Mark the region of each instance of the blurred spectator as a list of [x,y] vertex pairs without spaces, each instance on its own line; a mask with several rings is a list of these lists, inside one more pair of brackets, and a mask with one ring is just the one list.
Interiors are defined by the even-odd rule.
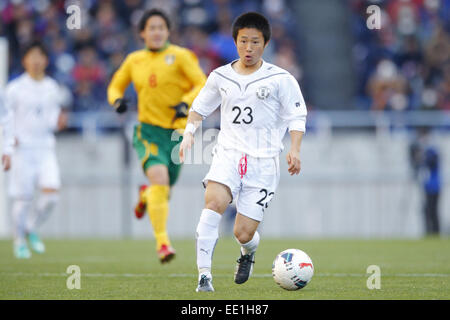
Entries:
[[209,39],[212,49],[219,54],[221,60],[219,66],[230,62],[238,58],[235,45],[234,40],[231,34],[232,23],[231,18],[231,14],[228,10],[218,16],[218,30],[210,35]]
[[89,46],[95,47],[96,45],[94,38],[94,36],[91,28],[82,28],[78,30],[76,30],[72,33],[73,37],[71,39],[73,43],[73,48],[76,53],[78,51],[84,47]]
[[368,87],[367,89],[372,99],[372,110],[392,110],[401,111],[406,109],[408,105],[408,100],[406,95],[407,85],[405,77],[398,72],[397,68],[393,62],[389,60],[382,60],[377,66],[377,68],[375,72],[369,80]]
[[[382,0],[378,1],[354,0],[352,4],[355,42],[353,51],[356,70],[359,84],[358,91],[357,107],[381,110],[447,109],[449,103],[448,99],[449,93],[444,74],[444,66],[450,59],[449,21],[450,11],[450,0]],[[366,25],[366,20],[368,16],[366,12],[367,6],[377,4],[381,9],[381,30],[369,30]],[[391,79],[380,79],[380,68],[392,71]]]
[[195,26],[191,26],[186,29],[186,31],[184,39],[185,45],[191,49],[196,55],[199,60],[200,65],[206,74],[209,74],[213,70],[223,64],[220,56],[218,51],[212,46],[208,34],[200,28]]
[[72,75],[75,82],[75,86],[74,90],[76,102],[78,109],[84,110],[95,109],[99,108],[99,102],[106,100],[106,73],[102,63],[98,60],[97,51],[92,47],[88,46],[79,51],[78,61],[73,70]]
[[416,181],[420,183],[423,191],[423,214],[425,225],[425,231],[426,235],[435,235],[439,234],[440,225],[439,220],[439,200],[441,188],[440,163],[440,158],[438,148],[431,143],[430,144],[429,128],[422,128],[418,130],[416,137],[411,144],[409,148],[410,162],[413,172],[413,176]]
[[133,17],[132,17],[134,13],[139,13],[145,0],[124,0],[122,1],[116,1],[117,14],[118,14],[121,20],[126,26],[128,28],[133,27],[134,23],[133,21]]
[[450,61],[450,38],[447,32],[443,29],[439,27],[435,31],[431,38],[427,44],[425,49],[426,71],[426,77],[427,84],[435,85],[441,80],[442,76],[443,67],[446,62]]
[[293,49],[287,44],[281,46],[277,52],[274,59],[273,63],[278,66],[290,72],[297,80],[297,81],[301,82],[302,76],[302,69],[298,63],[297,58]]
[[108,58],[112,54],[116,52],[123,51],[126,47],[128,34],[125,31],[125,27],[119,18],[117,18],[115,10],[112,4],[107,2],[102,2],[97,10],[94,28],[96,42],[98,53],[104,58]]
[[71,86],[73,82],[72,73],[73,68],[75,65],[75,59],[73,55],[68,47],[66,39],[63,37],[57,37],[52,41],[50,48],[50,59],[52,63],[53,71],[53,75],[56,80],[67,85]]
[[426,170],[426,175],[424,181],[425,200],[424,209],[425,219],[426,233],[430,235],[435,235],[439,234],[440,227],[439,220],[439,198],[441,189],[440,168],[440,157],[437,148],[430,146],[428,146],[425,151],[424,160],[424,170]]
[[449,61],[444,65],[443,70],[443,76],[442,81],[438,84],[437,91],[438,105],[439,105],[441,109],[445,110],[450,111],[450,61]]

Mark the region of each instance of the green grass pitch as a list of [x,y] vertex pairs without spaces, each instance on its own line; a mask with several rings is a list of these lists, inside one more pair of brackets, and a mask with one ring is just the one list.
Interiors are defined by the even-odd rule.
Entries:
[[[256,257],[254,272],[249,281],[241,285],[234,284],[233,275],[239,247],[233,238],[220,238],[214,254],[213,272],[215,293],[195,293],[197,276],[195,254],[195,241],[191,239],[174,241],[174,246],[177,250],[177,257],[170,264],[160,265],[154,250],[155,243],[151,240],[46,240],[47,252],[42,255],[34,254],[30,260],[18,260],[13,257],[11,241],[0,241],[0,299],[145,299],[158,300],[199,299],[250,300],[283,299],[427,299],[450,299],[450,238],[427,238],[419,240],[288,240],[262,239]],[[299,248],[308,253],[312,259],[315,267],[315,274],[312,280],[304,289],[296,291],[286,291],[278,287],[271,277],[271,266],[275,255],[286,248]],[[381,269],[381,289],[369,290],[366,285],[369,276],[366,272],[368,265],[378,265]],[[79,265],[81,272],[81,289],[67,289],[66,282],[69,276],[66,272],[68,265]]]

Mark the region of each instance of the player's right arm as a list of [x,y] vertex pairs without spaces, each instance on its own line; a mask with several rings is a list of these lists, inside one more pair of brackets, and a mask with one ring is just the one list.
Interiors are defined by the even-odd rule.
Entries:
[[108,87],[107,92],[107,98],[109,103],[118,113],[122,113],[126,111],[127,107],[126,101],[123,97],[126,90],[131,81],[131,63],[130,54],[127,57],[119,68],[114,74]]
[[194,111],[190,111],[188,116],[187,123],[183,136],[183,138],[182,142],[180,146],[179,155],[180,159],[180,163],[183,163],[185,158],[186,152],[190,150],[194,142],[194,135],[195,131],[200,125],[203,119],[203,116],[198,113]]
[[203,87],[193,103],[188,116],[187,122],[179,152],[180,162],[183,163],[185,158],[186,153],[191,147],[194,142],[194,134],[196,129],[200,126],[201,122],[213,112],[214,112],[221,103],[221,96],[217,85],[217,81],[214,71],[209,76],[204,87]]
[[14,144],[13,123],[13,118],[12,111],[7,107],[6,103],[3,99],[2,93],[0,91],[0,124],[3,130],[3,147],[1,161],[4,170],[7,171],[10,169],[11,163],[11,155],[13,151]]

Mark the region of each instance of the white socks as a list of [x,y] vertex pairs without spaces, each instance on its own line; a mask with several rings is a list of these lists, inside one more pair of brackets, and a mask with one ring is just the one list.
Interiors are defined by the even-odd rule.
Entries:
[[26,232],[30,232],[41,225],[48,217],[51,212],[55,206],[59,198],[59,195],[56,191],[51,193],[41,193],[38,200],[37,199],[36,209],[34,212],[30,212],[26,224]]
[[243,255],[250,254],[256,251],[260,241],[260,237],[258,231],[255,231],[253,238],[248,242],[244,244],[240,243],[236,238],[237,242],[241,245],[241,252]]
[[196,231],[197,245],[197,266],[200,274],[206,274],[211,277],[211,269],[213,252],[219,236],[219,226],[222,215],[212,210],[208,209],[203,209],[200,218]]
[[[219,226],[222,216],[221,214],[209,209],[203,209],[200,218],[196,231],[197,247],[196,246],[197,256],[197,265],[199,273],[199,280],[202,274],[205,274],[211,278],[211,271],[213,252],[219,236]],[[257,249],[260,241],[260,235],[256,230],[253,237],[249,242],[243,244],[238,241],[241,247],[242,255],[254,253]]]
[[13,199],[12,205],[13,231],[14,241],[16,244],[23,243],[27,234],[28,233],[34,230],[45,221],[56,204],[59,198],[58,193],[42,193],[37,201],[36,208],[37,209],[33,210],[33,199]]
[[13,231],[14,243],[17,245],[25,243],[26,229],[26,222],[27,216],[32,207],[32,199],[13,199],[12,208]]

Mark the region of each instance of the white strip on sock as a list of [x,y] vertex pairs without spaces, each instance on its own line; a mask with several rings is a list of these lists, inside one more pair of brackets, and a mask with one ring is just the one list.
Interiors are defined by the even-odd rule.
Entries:
[[244,244],[241,243],[236,239],[241,246],[241,251],[243,255],[250,254],[256,251],[260,241],[260,237],[258,231],[255,231],[253,238],[248,242]]
[[200,218],[196,231],[197,233],[197,266],[200,273],[206,273],[211,270],[212,260],[214,249],[218,239],[219,235],[219,226],[222,215],[212,210],[208,209],[203,209]]

